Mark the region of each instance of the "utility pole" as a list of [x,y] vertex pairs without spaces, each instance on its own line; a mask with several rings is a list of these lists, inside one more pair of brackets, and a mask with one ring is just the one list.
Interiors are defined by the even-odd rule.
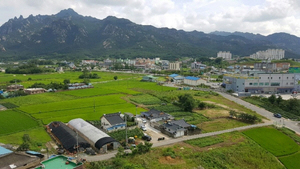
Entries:
[[76,132],[77,136],[76,134],[77,138],[77,162],[79,162],[79,157],[78,144],[78,132],[76,130]]
[[126,142],[125,149],[127,147],[128,143],[127,130],[127,119],[126,114],[124,114],[125,118],[125,122],[126,134]]
[[138,106],[136,104],[136,118],[137,116],[137,108]]

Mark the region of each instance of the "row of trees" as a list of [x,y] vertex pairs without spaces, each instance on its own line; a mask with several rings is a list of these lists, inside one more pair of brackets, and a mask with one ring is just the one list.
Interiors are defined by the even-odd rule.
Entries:
[[48,72],[54,72],[54,70],[53,69],[49,69],[45,68],[37,67],[37,65],[33,64],[25,64],[20,66],[16,68],[14,68],[10,67],[5,70],[5,73],[10,74],[10,73],[15,74],[34,74]]
[[84,69],[83,74],[82,74],[78,77],[81,79],[99,79],[102,77],[98,76],[98,74],[94,73],[93,74],[88,71],[89,70],[85,70]]
[[246,113],[241,112],[237,112],[233,110],[232,109],[229,113],[231,118],[235,118],[239,120],[251,123],[254,123],[260,119],[255,115],[251,115]]

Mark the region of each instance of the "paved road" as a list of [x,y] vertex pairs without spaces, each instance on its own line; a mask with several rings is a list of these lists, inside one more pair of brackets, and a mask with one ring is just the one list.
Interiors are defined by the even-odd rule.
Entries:
[[[235,131],[243,130],[252,128],[266,126],[274,124],[271,122],[267,122],[265,123],[251,125],[230,129],[219,131],[207,133],[194,135],[190,136],[185,136],[180,138],[174,139],[165,140],[155,143],[154,142],[152,147],[157,147],[164,146],[192,139],[205,137],[227,133]],[[86,160],[90,162],[95,161],[100,161],[109,159],[113,157],[114,157],[117,152],[118,151],[114,151],[107,154],[98,155],[94,156],[85,156],[80,158],[85,158]]]
[[278,125],[283,125],[288,128],[294,131],[299,134],[300,134],[300,127],[298,126],[298,122],[292,121],[288,119],[282,118],[280,118],[280,119],[273,116],[273,113],[270,112],[262,108],[260,108],[254,105],[240,99],[232,96],[228,94],[219,92],[218,93],[224,97],[237,103],[246,107],[247,108],[252,110],[265,117],[273,122],[273,124]]
[[[217,92],[224,97],[248,108],[271,120],[264,123],[260,124],[251,125],[230,129],[219,131],[201,134],[189,136],[185,136],[180,138],[164,140],[160,142],[155,142],[152,147],[158,147],[168,145],[187,140],[198,138],[206,137],[230,132],[242,130],[258,127],[266,126],[274,124],[279,125],[283,125],[289,128],[298,133],[300,133],[300,128],[297,124],[299,123],[297,122],[282,118],[280,119],[274,117],[272,113],[264,109],[258,107],[242,100],[225,93]],[[117,152],[118,151],[114,151],[107,154],[94,156],[86,156],[87,161],[97,161],[106,160],[111,158],[114,157]]]

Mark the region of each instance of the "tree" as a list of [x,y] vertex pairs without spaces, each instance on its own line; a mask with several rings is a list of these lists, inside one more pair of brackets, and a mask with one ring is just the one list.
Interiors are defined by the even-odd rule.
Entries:
[[119,78],[116,76],[114,76],[114,80],[117,80]]
[[63,83],[66,85],[70,83],[70,79],[64,79]]
[[276,97],[273,93],[268,99],[270,103],[274,104],[276,100]]
[[280,102],[281,104],[283,100],[281,96],[279,95],[277,99],[276,100],[276,101],[279,106]]
[[181,95],[177,98],[179,98],[179,103],[184,110],[187,111],[192,111],[193,109],[194,107],[195,109],[196,103],[196,102],[192,95],[190,94],[183,94],[185,95]]
[[204,110],[206,107],[206,103],[205,102],[201,102],[198,104],[198,108],[201,110]]

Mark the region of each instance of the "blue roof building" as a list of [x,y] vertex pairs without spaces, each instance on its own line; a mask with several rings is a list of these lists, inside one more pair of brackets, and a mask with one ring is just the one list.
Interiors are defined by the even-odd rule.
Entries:
[[179,75],[177,74],[172,74],[168,76],[172,78],[173,78]]
[[191,76],[187,76],[186,78],[185,76],[185,79],[192,80],[196,81],[200,79],[201,78]]
[[188,76],[184,78],[184,84],[185,84],[193,86],[197,86],[201,84],[201,83],[205,84],[206,82],[206,81],[198,77]]

